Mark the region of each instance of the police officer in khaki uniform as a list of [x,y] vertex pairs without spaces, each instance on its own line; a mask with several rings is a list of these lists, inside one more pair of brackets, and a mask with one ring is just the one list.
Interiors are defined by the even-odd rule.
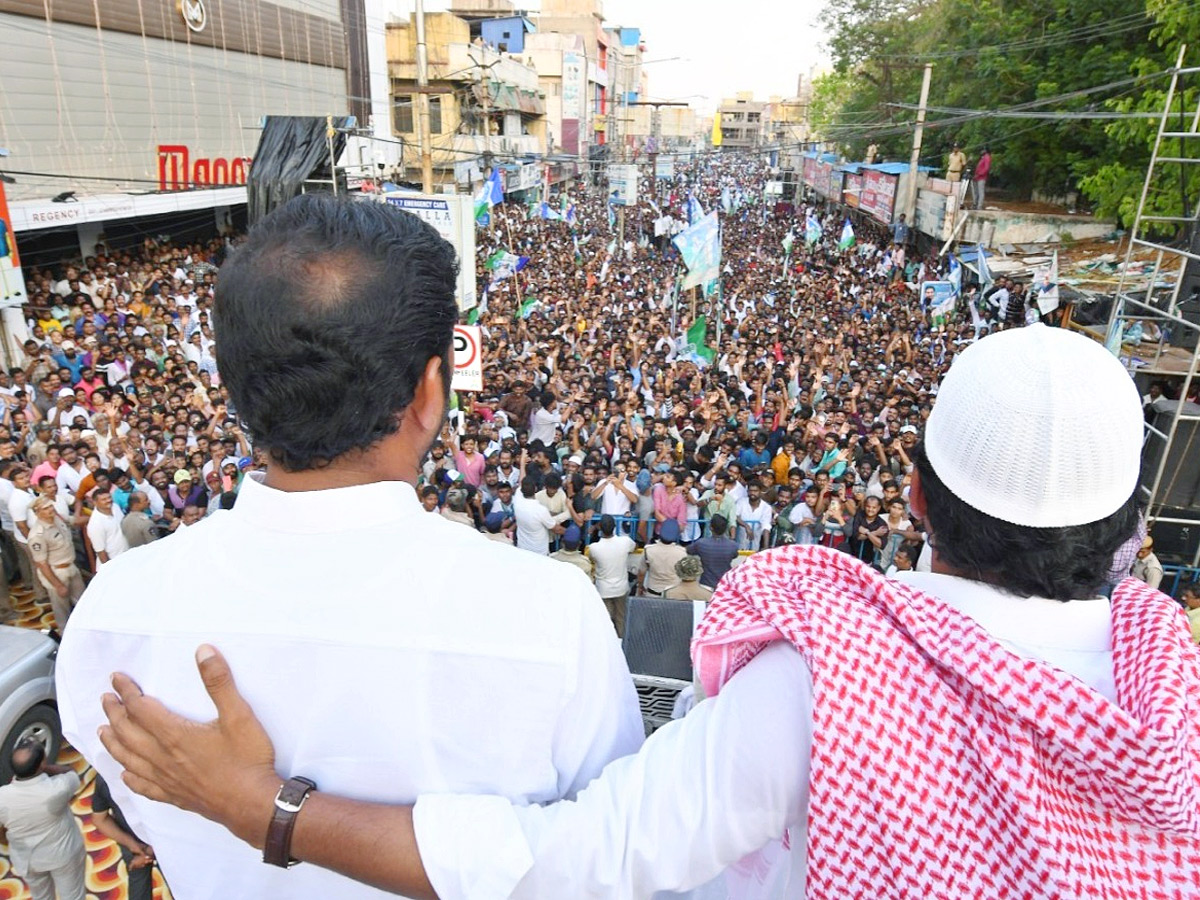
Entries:
[[950,155],[947,170],[946,179],[952,182],[958,182],[962,179],[964,170],[967,164],[967,158],[960,145],[956,142]]
[[56,627],[60,632],[64,630],[70,614],[84,591],[84,585],[81,574],[75,563],[75,551],[70,528],[56,513],[53,499],[43,495],[32,502],[31,507],[35,514],[36,520],[28,535],[30,556],[37,570],[37,576],[49,594]]

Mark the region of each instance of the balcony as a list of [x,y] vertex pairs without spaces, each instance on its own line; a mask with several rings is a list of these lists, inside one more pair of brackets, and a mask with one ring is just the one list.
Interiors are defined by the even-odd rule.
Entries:
[[[467,135],[457,134],[446,137],[452,140],[448,148],[453,151],[452,155],[458,160],[466,159],[471,155],[481,156],[486,152],[509,156],[535,155],[546,152],[539,138],[533,135],[506,136],[502,135],[492,135],[485,138],[483,135]],[[439,142],[439,146],[446,146],[444,140]]]

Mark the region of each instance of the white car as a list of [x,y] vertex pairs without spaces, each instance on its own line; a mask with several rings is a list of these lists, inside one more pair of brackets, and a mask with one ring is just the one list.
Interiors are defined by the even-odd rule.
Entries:
[[57,635],[53,637],[43,632],[26,628],[0,625],[0,766],[0,784],[7,784],[13,777],[10,762],[12,750],[21,740],[34,739],[45,745],[47,761],[56,760],[62,742],[61,725],[57,710],[54,679],[55,661],[58,648]]

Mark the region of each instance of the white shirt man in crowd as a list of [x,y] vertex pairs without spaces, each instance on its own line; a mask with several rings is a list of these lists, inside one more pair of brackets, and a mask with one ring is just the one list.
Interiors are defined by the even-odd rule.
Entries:
[[635,482],[626,479],[624,470],[618,467],[607,478],[596,484],[592,490],[593,496],[602,499],[601,514],[616,517],[624,517],[629,515],[632,505],[637,502],[637,487]]
[[86,526],[86,532],[96,555],[97,567],[107,563],[130,548],[121,528],[121,524],[124,514],[113,502],[111,488],[96,488],[92,494],[94,508]]
[[603,600],[618,636],[624,637],[625,615],[629,591],[630,557],[637,545],[627,534],[617,531],[615,521],[611,515],[604,514],[600,520],[600,539],[588,546],[587,553],[595,567],[595,583],[597,591]]
[[85,879],[86,857],[82,835],[71,809],[71,802],[82,785],[79,776],[70,767],[48,764],[44,745],[34,740],[25,740],[12,751],[11,764],[14,774],[13,782],[0,787],[0,841],[8,844],[13,869],[29,886],[33,900],[86,900]]
[[537,480],[527,476],[521,483],[521,495],[514,498],[513,503],[516,526],[516,543],[519,548],[548,557],[551,533],[557,529],[560,533],[559,521],[536,498]]

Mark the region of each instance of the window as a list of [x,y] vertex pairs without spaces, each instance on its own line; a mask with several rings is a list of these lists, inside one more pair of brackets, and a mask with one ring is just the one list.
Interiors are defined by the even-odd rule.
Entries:
[[441,134],[443,130],[442,125],[442,98],[434,96],[429,98],[430,130],[431,134]]
[[399,134],[409,134],[414,133],[414,111],[415,99],[413,95],[395,95],[394,100],[394,131]]

